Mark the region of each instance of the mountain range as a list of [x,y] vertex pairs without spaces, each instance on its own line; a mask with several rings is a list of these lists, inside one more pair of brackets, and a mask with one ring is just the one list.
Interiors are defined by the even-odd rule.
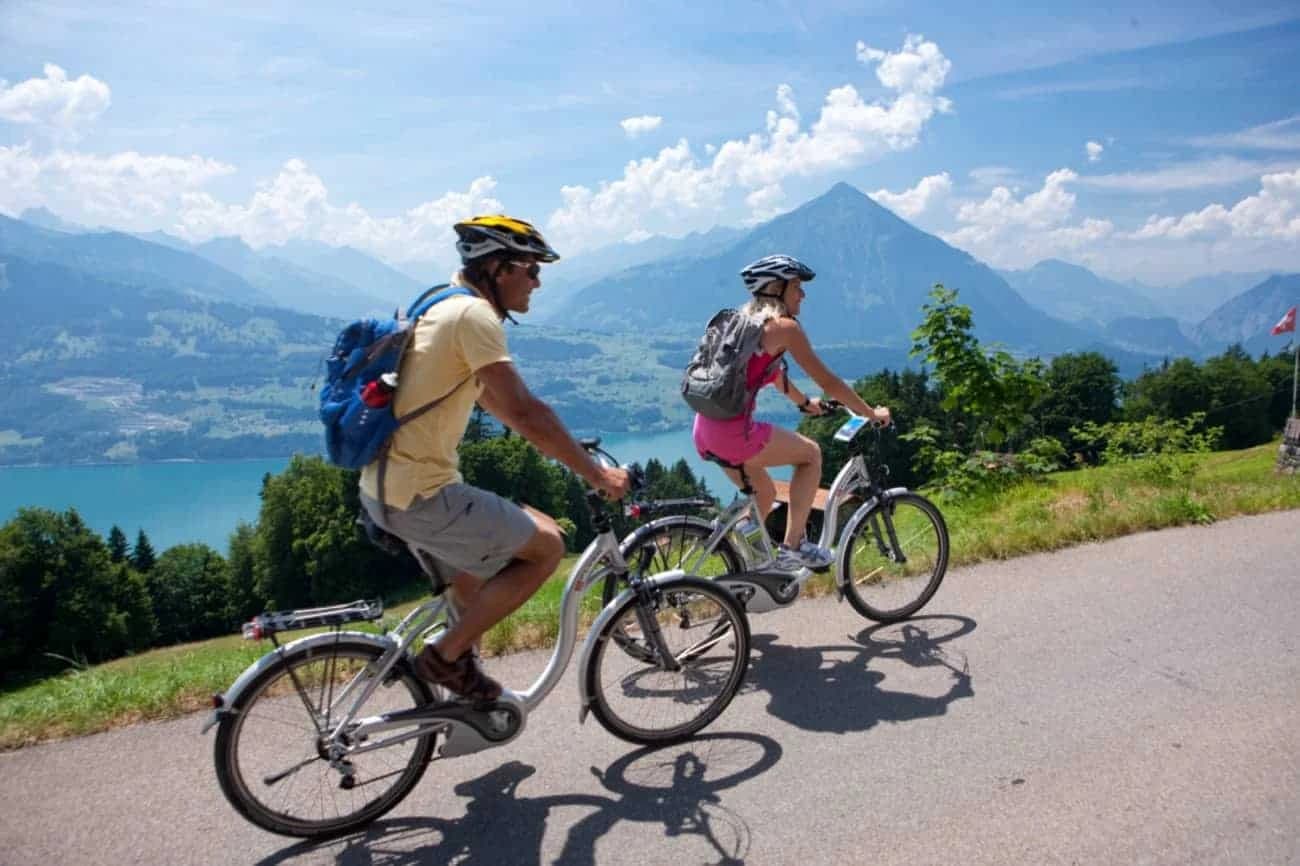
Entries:
[[[675,383],[705,321],[718,309],[747,299],[736,273],[745,263],[779,250],[797,255],[818,269],[800,317],[827,364],[849,380],[885,366],[903,367],[930,288],[938,281],[959,291],[959,301],[971,307],[979,339],[1040,356],[1094,349],[1110,355],[1127,377],[1170,356],[1204,357],[1239,341],[1252,353],[1282,348],[1266,331],[1300,296],[1300,275],[1270,275],[1234,294],[1221,294],[1207,315],[1190,324],[1144,287],[1107,280],[1077,265],[1050,260],[1023,271],[999,272],[913,226],[847,184],[751,230],[719,229],[678,239],[655,238],[574,256],[546,269],[533,311],[511,335],[511,346],[530,383],[580,432],[662,429],[689,422]],[[0,295],[8,314],[0,329],[10,351],[0,359],[0,385],[12,397],[0,431],[0,463],[260,456],[316,447],[313,384],[342,317],[389,312],[423,287],[418,281],[357,250],[301,241],[255,250],[236,238],[219,238],[198,245],[161,233],[139,236],[75,226],[46,211],[28,212],[22,221],[0,215]],[[1198,305],[1251,276],[1228,274],[1197,283]]]

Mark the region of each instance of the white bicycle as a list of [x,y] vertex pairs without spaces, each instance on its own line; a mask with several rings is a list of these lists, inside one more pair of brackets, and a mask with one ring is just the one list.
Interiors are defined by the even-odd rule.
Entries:
[[[949,534],[942,514],[930,500],[904,487],[885,487],[889,469],[878,457],[880,429],[861,416],[851,415],[833,437],[848,446],[850,456],[836,476],[828,492],[819,544],[835,551],[832,563],[838,597],[848,600],[863,617],[880,622],[895,622],[913,616],[932,598],[945,576],[949,554]],[[712,520],[682,512],[714,507],[712,500],[665,500],[634,505],[641,516],[668,513],[631,533],[622,544],[624,557],[635,569],[716,579],[734,593],[750,614],[766,612],[792,604],[813,572],[805,569],[796,574],[772,568],[776,554],[746,476],[741,495]],[[613,573],[606,580],[605,599],[612,599],[621,585]],[[822,401],[832,411],[845,408],[838,401]],[[859,434],[871,425],[876,439]],[[837,524],[847,512],[842,531]]]
[[[590,711],[615,736],[640,744],[666,744],[689,738],[719,716],[742,685],[749,659],[750,637],[746,616],[732,594],[712,582],[679,574],[653,575],[629,570],[598,492],[587,494],[597,535],[572,568],[561,603],[559,636],[548,664],[537,680],[521,692],[506,688],[500,699],[482,708],[454,700],[414,675],[412,654],[418,639],[430,640],[456,615],[419,546],[408,545],[435,583],[433,596],[384,635],[343,629],[349,623],[380,619],[382,604],[363,601],[338,606],[262,614],[243,627],[247,638],[271,638],[276,648],[246,669],[224,693],[213,697],[214,714],[202,730],[217,726],[214,754],[217,777],[227,799],[248,821],[278,834],[322,838],[349,832],[378,818],[399,803],[422,778],[430,762],[506,745],[523,732],[527,717],[559,683],[576,647],[581,599],[600,577],[615,574],[625,588],[605,605],[590,627],[580,658],[580,724]],[[282,645],[275,636],[282,631],[325,626],[330,629]],[[636,654],[609,650],[613,635],[640,648]],[[582,443],[595,456],[614,465],[595,438]]]

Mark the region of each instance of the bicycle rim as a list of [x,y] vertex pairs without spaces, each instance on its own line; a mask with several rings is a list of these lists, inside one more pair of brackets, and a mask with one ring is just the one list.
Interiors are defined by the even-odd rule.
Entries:
[[[746,616],[729,592],[707,581],[683,577],[654,588],[652,609],[642,610],[651,628],[657,626],[668,652],[680,667],[673,672],[661,664],[656,641],[646,635],[636,596],[630,597],[604,626],[585,674],[595,716],[607,729],[620,738],[642,744],[666,744],[685,739],[708,725],[724,710],[742,684],[749,658],[749,631]],[[614,638],[617,633],[632,638],[648,651],[649,660],[620,650]]]
[[[318,733],[335,725],[343,705],[336,698],[349,682],[369,678],[382,651],[370,643],[346,642],[307,648],[270,667],[252,686],[219,728],[215,749],[218,777],[227,799],[250,821],[272,832],[294,836],[325,837],[350,831],[374,820],[397,804],[418,783],[427,766],[435,737],[430,734],[350,757],[351,773],[330,764]],[[418,707],[429,700],[428,692],[405,665],[399,665],[371,696],[361,711],[366,716]]]
[[948,534],[941,515],[935,506],[921,496],[909,492],[890,497],[867,512],[854,526],[842,544],[841,584],[851,604],[865,617],[882,622],[891,622],[909,617],[921,609],[935,593],[946,571],[948,556]]

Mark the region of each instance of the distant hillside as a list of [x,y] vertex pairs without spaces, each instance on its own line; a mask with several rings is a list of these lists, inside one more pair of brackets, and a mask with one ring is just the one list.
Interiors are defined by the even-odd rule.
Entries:
[[1186,356],[1195,358],[1202,354],[1201,348],[1188,337],[1175,319],[1168,317],[1145,318],[1139,317],[1119,317],[1108,322],[1102,331],[1107,343],[1130,352],[1144,353],[1173,358]]
[[1170,315],[1189,325],[1197,324],[1217,308],[1243,292],[1259,284],[1271,276],[1274,272],[1263,271],[1242,273],[1221,273],[1197,277],[1174,285],[1160,286],[1133,284],[1136,289],[1150,298]]
[[998,271],[1027,302],[1054,317],[1071,322],[1103,325],[1116,319],[1129,317],[1154,318],[1162,316],[1162,310],[1153,302],[1130,286],[1104,279],[1086,268],[1059,260],[1050,259],[1040,262],[1025,271]]
[[96,274],[104,280],[154,289],[196,294],[209,298],[241,303],[266,304],[271,302],[269,296],[229,270],[190,254],[116,232],[103,233],[71,234],[45,229],[0,215],[0,261],[18,258],[31,262],[46,262]]
[[390,306],[400,303],[408,303],[422,290],[436,283],[445,282],[445,275],[440,275],[427,281],[414,279],[373,257],[351,247],[337,247],[310,241],[292,241],[280,246],[268,246],[259,251],[261,255],[282,260],[312,272],[328,276],[355,286],[367,296],[386,300]]
[[745,263],[774,252],[786,252],[807,261],[820,275],[810,286],[801,319],[812,338],[820,343],[854,343],[906,348],[931,288],[937,281],[960,291],[960,301],[972,307],[979,337],[1028,351],[1056,353],[1087,344],[1094,339],[1079,328],[1053,318],[1030,306],[993,270],[936,237],[916,229],[851,186],[841,183],[820,197],[733,240],[718,251],[690,260],[663,260],[623,271],[577,293],[562,312],[571,321],[585,321],[588,327],[693,334],[721,307],[741,304],[748,298],[736,274]]
[[575,256],[566,256],[544,271],[542,289],[535,293],[529,316],[534,321],[564,325],[563,312],[569,300],[579,291],[602,282],[614,275],[643,264],[663,259],[685,260],[694,259],[717,252],[745,233],[739,228],[717,227],[707,232],[692,233],[679,239],[657,236],[638,242],[617,243]]
[[1195,327],[1194,336],[1206,350],[1219,351],[1233,343],[1241,343],[1250,354],[1257,355],[1265,351],[1276,351],[1296,335],[1270,336],[1269,331],[1291,306],[1300,305],[1300,273],[1272,276],[1221,305]]
[[390,313],[397,305],[409,302],[404,293],[392,292],[389,297],[365,290],[348,281],[297,265],[278,257],[257,252],[237,237],[214,239],[193,247],[194,253],[239,275],[266,295],[273,305],[318,315],[343,318]]

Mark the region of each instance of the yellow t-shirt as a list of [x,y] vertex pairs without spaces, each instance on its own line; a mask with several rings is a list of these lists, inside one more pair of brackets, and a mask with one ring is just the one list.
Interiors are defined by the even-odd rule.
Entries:
[[[384,482],[387,505],[407,509],[418,494],[427,498],[447,484],[461,482],[457,448],[463,436],[482,385],[472,374],[485,365],[510,360],[503,326],[490,302],[480,297],[454,296],[436,304],[416,324],[413,336],[401,362],[394,411],[399,417],[455,390],[446,400],[422,415],[402,425],[391,439]],[[378,459],[362,469],[360,490],[378,500]]]

